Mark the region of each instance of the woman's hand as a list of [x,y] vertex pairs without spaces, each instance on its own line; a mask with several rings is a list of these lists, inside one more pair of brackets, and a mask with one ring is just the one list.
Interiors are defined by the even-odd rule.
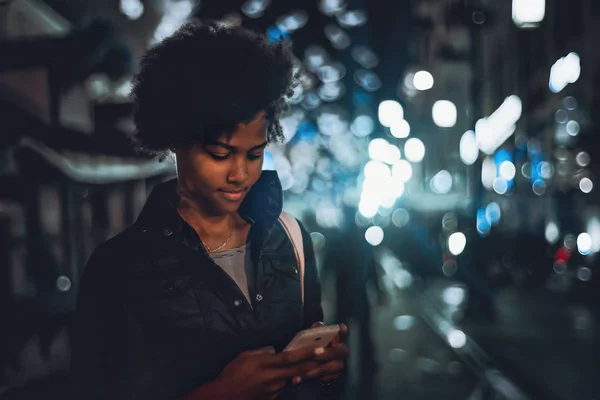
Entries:
[[[345,343],[345,341],[349,334],[348,328],[344,324],[340,324],[340,332],[327,347],[323,348],[323,353],[316,355],[314,359],[321,364],[317,367],[312,369],[303,376],[304,379],[318,379],[323,383],[331,382],[338,378],[343,371],[345,366],[344,361],[348,354],[348,349]],[[311,327],[317,327],[324,326],[324,323],[320,322],[315,322]]]
[[228,364],[214,381],[202,386],[188,395],[184,400],[201,399],[270,400],[275,399],[290,381],[294,384],[300,383],[297,377],[305,375],[309,370],[317,365],[313,360],[317,357],[312,348],[305,348],[276,354],[272,346],[256,350],[243,352]]

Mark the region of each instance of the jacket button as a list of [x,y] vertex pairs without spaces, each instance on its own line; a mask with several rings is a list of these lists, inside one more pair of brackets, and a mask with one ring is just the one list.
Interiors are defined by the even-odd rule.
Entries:
[[294,271],[295,274],[298,274],[298,269],[294,267],[293,271]]
[[240,300],[235,300],[234,302],[234,306],[239,307],[242,303],[242,301]]
[[171,236],[173,233],[174,232],[170,229],[167,228],[163,229],[163,234],[166,236]]
[[256,295],[256,299],[258,302],[262,301],[263,297],[260,293]]
[[141,227],[140,230],[142,233],[145,233],[149,230],[145,227]]
[[167,281],[163,283],[163,288],[164,292],[168,293],[172,293],[175,291],[175,287],[173,282],[171,281]]

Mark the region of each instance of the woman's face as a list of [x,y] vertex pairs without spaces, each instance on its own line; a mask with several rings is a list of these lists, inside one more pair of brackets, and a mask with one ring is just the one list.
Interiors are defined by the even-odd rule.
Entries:
[[267,130],[268,124],[262,112],[252,121],[238,126],[229,139],[222,137],[213,143],[195,144],[174,149],[176,156],[179,185],[192,200],[207,213],[214,215],[221,215],[236,212],[249,190],[260,177],[262,168],[264,150],[267,144]]

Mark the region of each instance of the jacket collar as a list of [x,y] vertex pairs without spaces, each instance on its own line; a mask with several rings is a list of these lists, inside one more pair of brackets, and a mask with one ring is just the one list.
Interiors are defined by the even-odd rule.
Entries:
[[[276,171],[263,171],[258,181],[250,190],[239,208],[238,212],[248,223],[260,225],[262,229],[270,229],[277,220],[282,211],[283,201],[282,187]],[[154,227],[173,232],[180,231],[183,221],[176,211],[177,198],[176,192],[177,178],[155,186],[144,207],[136,221],[136,225],[146,227]]]

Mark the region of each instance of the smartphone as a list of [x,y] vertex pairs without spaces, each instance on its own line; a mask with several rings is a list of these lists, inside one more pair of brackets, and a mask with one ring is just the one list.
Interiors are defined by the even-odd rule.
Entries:
[[319,327],[306,329],[299,332],[296,335],[290,342],[283,351],[288,351],[295,350],[306,347],[318,348],[327,346],[338,334],[340,330],[339,325],[330,325]]

